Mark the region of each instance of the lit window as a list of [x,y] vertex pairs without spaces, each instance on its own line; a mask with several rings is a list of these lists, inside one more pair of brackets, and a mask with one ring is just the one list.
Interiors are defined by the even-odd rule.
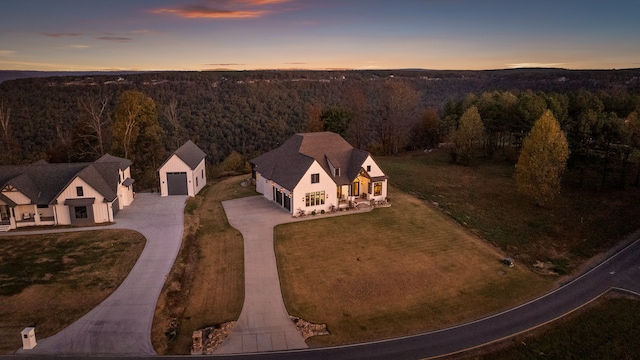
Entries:
[[324,205],[325,203],[325,191],[319,191],[317,192],[306,193],[305,196],[305,205],[308,207],[313,206]]
[[382,195],[382,182],[375,182],[374,185],[374,196],[378,196]]

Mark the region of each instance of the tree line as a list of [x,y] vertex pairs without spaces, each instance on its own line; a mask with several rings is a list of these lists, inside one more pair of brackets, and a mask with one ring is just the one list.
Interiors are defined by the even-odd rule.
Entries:
[[163,159],[185,141],[190,138],[208,154],[207,161],[217,166],[232,154],[248,159],[278,146],[296,132],[329,130],[340,133],[354,146],[380,154],[397,154],[403,151],[430,148],[461,138],[466,130],[461,124],[466,111],[475,106],[482,126],[480,138],[466,139],[468,150],[452,152],[452,160],[470,164],[479,156],[492,159],[512,158],[536,120],[549,108],[568,137],[570,150],[569,167],[585,175],[598,173],[601,186],[608,186],[616,178],[619,186],[626,185],[622,180],[638,161],[636,132],[633,128],[639,109],[640,70],[604,71],[572,71],[552,69],[502,71],[406,71],[286,72],[170,72],[82,77],[74,76],[12,80],[0,83],[0,162],[5,163],[27,163],[40,159],[56,162],[94,160],[105,152],[133,159],[141,186],[153,186],[155,171]]

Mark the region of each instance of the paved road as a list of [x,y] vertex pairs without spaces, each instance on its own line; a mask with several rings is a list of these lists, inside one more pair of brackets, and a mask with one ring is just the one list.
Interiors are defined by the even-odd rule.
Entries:
[[[120,211],[116,218],[116,224],[107,228],[133,229],[143,234],[147,240],[144,250],[126,279],[108,298],[80,319],[62,331],[51,337],[37,340],[37,346],[31,350],[18,350],[19,354],[31,354],[88,355],[156,355],[150,340],[150,335],[155,307],[159,295],[180,248],[184,223],[183,214],[186,196],[161,197],[157,194],[143,194],[137,194],[135,201],[128,207]],[[28,234],[28,231],[15,234]]]

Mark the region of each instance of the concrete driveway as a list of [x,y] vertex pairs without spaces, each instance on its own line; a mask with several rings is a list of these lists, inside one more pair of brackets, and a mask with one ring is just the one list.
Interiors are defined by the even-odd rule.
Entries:
[[260,196],[251,197],[225,201],[223,204],[229,223],[242,233],[244,239],[245,295],[243,307],[239,318],[231,333],[217,350],[215,354],[227,354],[308,348],[306,343],[290,319],[283,302],[276,263],[273,239],[274,226],[295,220],[280,207]]
[[[147,240],[144,250],[124,282],[104,301],[80,319],[62,331],[51,337],[37,340],[37,346],[31,350],[18,350],[19,354],[95,355],[155,355],[150,338],[152,323],[157,300],[180,247],[184,225],[183,212],[187,196],[178,196],[162,197],[158,194],[140,193],[130,206],[120,211],[116,218],[116,224],[107,228],[118,228],[135,230],[143,234]],[[95,228],[79,229],[80,230],[98,230]],[[20,232],[15,235],[29,234],[27,232]],[[92,236],[88,231],[87,236]]]

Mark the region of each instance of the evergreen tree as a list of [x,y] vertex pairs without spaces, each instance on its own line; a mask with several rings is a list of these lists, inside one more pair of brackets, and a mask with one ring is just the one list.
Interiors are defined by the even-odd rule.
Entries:
[[543,114],[534,124],[530,132],[525,138],[520,156],[515,168],[515,177],[519,192],[533,199],[538,205],[543,206],[552,200],[560,192],[561,176],[566,167],[569,151],[567,140],[557,121],[550,110],[546,110]]

